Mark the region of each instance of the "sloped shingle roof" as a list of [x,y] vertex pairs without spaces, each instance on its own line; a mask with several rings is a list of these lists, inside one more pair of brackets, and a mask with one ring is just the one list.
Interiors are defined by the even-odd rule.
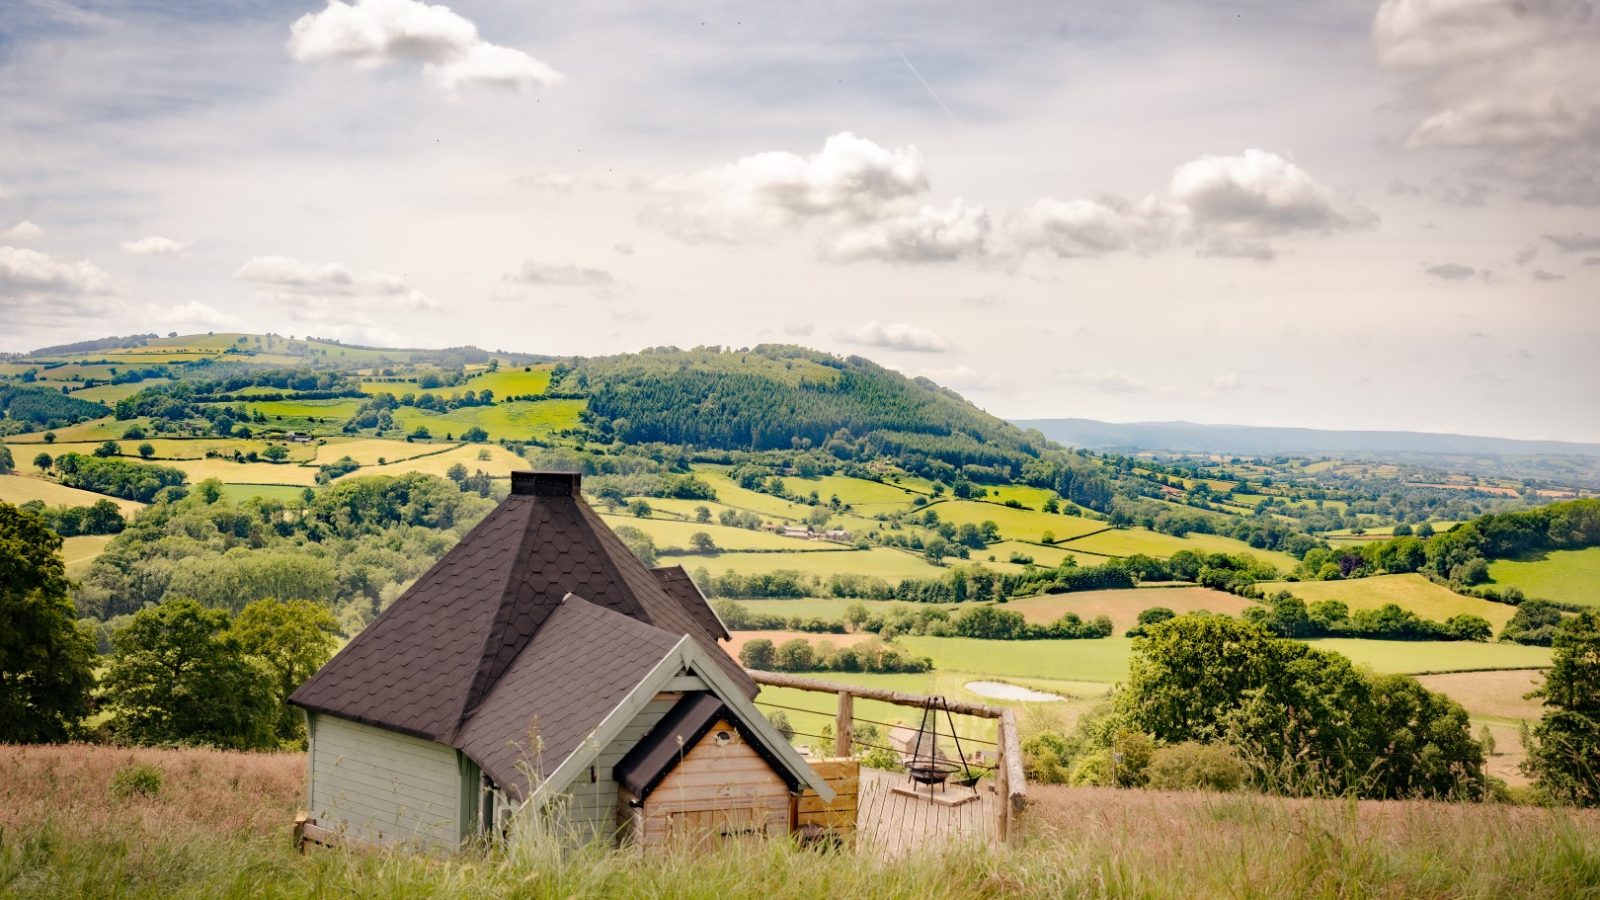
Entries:
[[[309,709],[453,745],[466,722],[519,660],[568,594],[673,636],[687,636],[701,644],[750,697],[757,693],[753,680],[715,643],[719,633],[705,624],[715,617],[698,593],[664,590],[662,581],[645,568],[581,499],[577,475],[514,472],[513,493],[293,695],[290,702]],[[603,669],[616,663],[604,632],[577,646],[572,667]],[[599,708],[600,701],[556,684],[548,686],[575,706]],[[523,740],[527,728],[524,721],[505,741]],[[599,709],[595,722],[611,709]]]

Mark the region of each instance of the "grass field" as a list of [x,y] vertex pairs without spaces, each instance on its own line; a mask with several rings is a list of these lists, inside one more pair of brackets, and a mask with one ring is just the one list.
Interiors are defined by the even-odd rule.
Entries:
[[938,578],[947,574],[949,569],[933,566],[918,556],[890,548],[873,548],[865,551],[848,550],[828,553],[746,553],[732,552],[708,556],[683,555],[670,557],[669,562],[680,564],[690,571],[703,567],[716,576],[729,571],[745,575],[783,570],[793,570],[825,580],[831,575],[845,573],[881,578],[891,582],[909,578]]
[[778,497],[742,488],[723,472],[714,468],[696,466],[693,473],[711,485],[716,492],[719,502],[731,506],[755,512],[765,516],[792,521],[802,518],[810,511],[808,507],[790,503]]
[[1308,641],[1314,647],[1344,654],[1357,664],[1369,666],[1376,672],[1387,674],[1415,674],[1545,667],[1550,666],[1551,654],[1550,648],[1506,643],[1385,641],[1361,639],[1326,638]]
[[1110,616],[1118,635],[1137,625],[1137,616],[1143,610],[1157,606],[1166,607],[1179,614],[1202,610],[1236,616],[1240,616],[1245,609],[1258,604],[1235,595],[1202,587],[1181,587],[1088,591],[1023,598],[1010,601],[1004,608],[1022,613],[1029,622],[1048,623],[1068,612],[1075,613],[1086,621],[1100,615]]
[[[770,555],[781,557],[811,555],[815,553],[848,552],[844,545],[828,542],[786,538],[773,533],[718,525],[652,518],[641,519],[626,515],[603,514],[602,518],[614,529],[625,526],[635,527],[651,537],[659,549],[675,548],[687,551],[692,535],[702,532],[710,535],[718,547],[736,551],[747,550],[768,550],[781,551]],[[693,557],[707,561],[702,563],[714,569],[718,555]],[[778,565],[774,568],[787,568],[787,565]]]
[[[357,474],[383,474],[394,475],[412,471],[444,477],[452,464],[461,463],[470,473],[480,470],[491,477],[508,478],[511,472],[528,468],[527,460],[500,446],[491,444],[465,444],[446,451],[417,457],[380,466],[363,467]],[[436,448],[437,444],[423,445]]]
[[491,391],[497,400],[509,396],[541,395],[550,383],[552,365],[531,366],[528,372],[519,367],[503,367],[495,372],[482,372],[466,379],[459,385],[423,390],[415,378],[402,378],[393,380],[373,378],[362,382],[359,389],[366,394],[389,393],[399,397],[406,393],[420,394],[426,392],[445,397],[471,390],[477,392],[487,389]]
[[69,576],[79,575],[104,549],[114,536],[108,535],[81,535],[63,539],[62,554]]
[[1019,541],[1001,541],[990,544],[985,550],[973,551],[974,558],[987,562],[987,557],[993,555],[996,562],[1006,562],[1014,552],[1032,558],[1036,565],[1047,567],[1057,566],[1069,556],[1074,556],[1081,565],[1091,565],[1106,558],[1082,554],[1075,554],[1057,547],[1026,543]]
[[956,608],[951,604],[926,604],[898,601],[855,600],[844,598],[795,598],[775,600],[739,600],[738,603],[756,613],[786,617],[819,618],[834,620],[842,618],[847,607],[854,603],[860,603],[874,612],[886,612],[898,609],[914,610],[930,607],[950,609]]
[[448,444],[372,438],[360,438],[352,440],[332,439],[326,443],[314,448],[316,463],[320,465],[329,463],[347,456],[364,466],[378,465],[380,459],[393,463],[440,452],[452,446]]
[[[659,518],[669,518],[694,522],[697,508],[703,506],[709,510],[713,524],[724,510],[743,511],[715,501],[693,500],[674,498],[640,497],[642,498],[628,498],[629,502],[638,499],[642,499],[651,506],[653,515]],[[603,505],[596,497],[586,494],[586,500],[597,510],[602,509]]]
[[1131,654],[1131,639],[1118,637],[1088,640],[1007,641],[917,636],[904,636],[896,641],[915,655],[933,658],[936,668],[1017,679],[1037,678],[1068,681],[1117,682],[1125,679]]
[[[253,451],[260,455],[272,442],[251,439],[217,438],[177,439],[173,438],[150,437],[143,439],[116,438],[116,443],[121,447],[121,456],[133,461],[140,461],[136,448],[143,444],[149,443],[154,451],[153,462],[160,463],[175,460],[202,460],[211,452],[223,454],[230,459],[235,452],[246,453]],[[58,441],[45,451],[57,456],[70,452],[91,454],[104,442],[74,441]],[[314,445],[289,443],[284,445],[287,449],[289,462],[308,462],[315,456],[317,449]],[[31,465],[31,456],[37,454],[35,449],[27,461]]]
[[224,499],[233,503],[239,503],[254,497],[259,497],[289,503],[302,499],[302,493],[306,488],[302,486],[274,484],[223,484],[221,493]]
[[458,437],[473,426],[483,428],[492,440],[522,440],[576,427],[585,403],[581,400],[544,400],[529,402],[499,403],[487,406],[467,407],[443,413],[437,413],[410,407],[399,407],[393,411],[394,420],[403,433],[409,434],[420,426],[425,426],[436,439],[451,434]]
[[214,478],[225,483],[310,486],[315,486],[316,468],[294,464],[252,463],[238,463],[227,459],[213,458],[189,460],[159,460],[156,464],[183,470],[191,484],[210,478]]
[[894,485],[843,476],[830,475],[816,478],[800,478],[794,477],[783,479],[786,491],[804,497],[815,491],[821,503],[828,504],[831,497],[837,496],[841,503],[848,504],[859,514],[870,516],[880,513],[889,513],[909,509],[914,498],[920,495]]
[[280,420],[309,421],[340,425],[354,415],[362,403],[360,399],[342,398],[340,399],[248,401],[244,404],[251,413],[260,412],[273,424]]
[[1181,538],[1140,528],[1112,530],[1060,543],[1061,548],[1071,551],[1079,550],[1095,553],[1116,556],[1143,554],[1159,557],[1167,557],[1184,550],[1251,555],[1286,572],[1299,563],[1286,553],[1254,548],[1242,541],[1217,535],[1193,533]]
[[1407,573],[1346,580],[1318,582],[1280,582],[1262,583],[1257,586],[1268,596],[1285,589],[1308,604],[1333,598],[1345,602],[1351,610],[1376,609],[1388,603],[1394,603],[1424,618],[1442,622],[1455,615],[1466,613],[1480,616],[1489,621],[1497,633],[1516,612],[1512,606],[1457,594],[1414,573]]
[[1419,676],[1418,680],[1431,689],[1447,694],[1461,703],[1474,718],[1514,724],[1523,721],[1536,722],[1542,714],[1543,702],[1537,699],[1529,699],[1526,695],[1544,683],[1543,672],[1524,670],[1505,670],[1449,673]]
[[130,516],[144,507],[142,503],[73,488],[40,478],[16,474],[0,475],[0,501],[18,505],[35,500],[39,500],[50,506],[86,506],[105,499],[111,500],[125,516]]
[[994,521],[1003,538],[1028,541],[1041,541],[1045,532],[1051,532],[1057,542],[1107,528],[1105,523],[1079,516],[1069,516],[1015,508],[985,502],[953,500],[932,504],[928,508],[936,512],[940,521],[960,525],[967,524],[980,525],[985,521]]
[[[127,428],[137,425],[150,432],[148,419],[137,419],[118,421],[112,415],[53,430],[57,443],[86,442],[99,443],[109,439],[120,441]],[[35,431],[6,437],[4,441],[14,447],[19,444],[44,444],[46,431]]]
[[1523,560],[1495,560],[1489,567],[1491,579],[1497,584],[1518,587],[1531,597],[1595,606],[1600,606],[1600,546],[1577,550],[1552,550],[1537,559]]
[[805,640],[814,647],[825,642],[837,647],[853,646],[875,640],[875,636],[868,634],[827,634],[782,630],[757,630],[753,631],[733,631],[731,640],[722,642],[721,646],[736,659],[744,646],[751,641],[762,639],[769,640],[776,646],[795,639]]
[[148,387],[169,383],[171,379],[161,378],[152,378],[141,381],[118,384],[103,384],[75,391],[71,395],[77,399],[99,402],[111,405],[122,399],[133,395]]

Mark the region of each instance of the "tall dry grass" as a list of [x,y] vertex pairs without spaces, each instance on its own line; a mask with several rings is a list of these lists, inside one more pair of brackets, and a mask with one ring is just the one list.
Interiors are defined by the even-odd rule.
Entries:
[[[777,840],[693,855],[643,856],[625,851],[571,850],[538,826],[520,826],[505,847],[442,858],[403,853],[320,851],[301,858],[290,848],[290,822],[303,797],[303,756],[72,747],[0,747],[0,896],[267,897],[271,896],[760,898],[843,897],[1436,897],[1441,898],[1600,897],[1600,815],[1516,807],[1406,802],[1385,803],[1041,787],[1034,789],[1028,839],[1015,850],[949,845],[884,864],[849,853],[803,851]],[[161,787],[152,797],[113,790],[117,773],[142,764],[161,771]]]

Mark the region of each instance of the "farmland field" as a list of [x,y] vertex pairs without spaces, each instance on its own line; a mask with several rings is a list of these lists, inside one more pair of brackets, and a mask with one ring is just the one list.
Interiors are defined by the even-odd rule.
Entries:
[[212,458],[188,460],[162,460],[156,464],[183,470],[191,484],[210,478],[214,478],[225,483],[272,484],[283,485],[314,486],[318,469],[289,463],[277,464],[264,462],[248,463],[238,463],[228,459]]
[[103,384],[72,392],[74,398],[113,405],[119,400],[131,396],[148,387],[162,384],[171,383],[169,378],[151,378],[138,382],[131,382],[119,384]]
[[1326,638],[1307,641],[1314,647],[1344,654],[1357,664],[1369,666],[1379,673],[1413,674],[1546,667],[1550,666],[1551,654],[1550,648],[1506,643],[1381,641],[1364,639]]
[[1591,547],[1579,550],[1552,550],[1535,560],[1497,560],[1490,563],[1489,571],[1492,581],[1503,586],[1515,586],[1523,590],[1527,596],[1600,607],[1600,547]]
[[783,478],[786,491],[804,497],[815,491],[821,502],[827,504],[834,495],[843,503],[850,505],[859,514],[870,515],[900,511],[910,508],[914,498],[920,495],[893,485],[843,476],[825,476],[816,478]]
[[1045,513],[1037,510],[1018,509],[997,504],[974,501],[953,500],[930,504],[927,508],[937,513],[940,522],[949,522],[956,525],[968,524],[979,525],[985,521],[994,521],[1003,538],[1031,541],[1040,541],[1045,532],[1051,532],[1057,541],[1064,541],[1072,537],[1106,529],[1106,523],[1084,517]]
[[346,456],[350,457],[363,466],[378,465],[380,459],[393,463],[446,451],[453,445],[374,438],[358,439],[352,440],[331,440],[315,448],[315,460],[318,465],[327,464]]
[[113,536],[109,535],[81,535],[63,539],[63,544],[61,554],[69,575],[78,575],[102,552]]
[[1448,695],[1460,702],[1475,718],[1496,720],[1509,723],[1538,720],[1542,714],[1543,702],[1537,699],[1530,699],[1525,696],[1543,683],[1543,672],[1528,670],[1462,672],[1419,676],[1418,680],[1425,686]]
[[949,610],[957,608],[952,604],[926,604],[903,601],[856,600],[844,598],[796,598],[772,600],[737,600],[739,604],[758,614],[836,620],[843,616],[846,608],[854,603],[861,603],[874,613],[881,613],[903,608],[912,611],[924,608],[935,607]]
[[451,465],[460,462],[470,473],[479,470],[492,477],[507,478],[513,470],[528,468],[525,459],[498,445],[486,444],[464,444],[444,452],[421,456],[380,466],[363,467],[358,474],[377,474],[396,475],[414,471],[444,477]]
[[111,500],[125,516],[130,516],[144,507],[142,503],[69,487],[40,478],[15,474],[0,475],[0,501],[18,505],[35,500],[39,500],[50,506],[86,506],[102,500]]
[[739,653],[746,644],[753,640],[766,639],[777,645],[796,639],[805,640],[814,647],[826,641],[836,647],[852,646],[877,640],[876,635],[855,633],[851,634],[828,634],[781,630],[731,631],[732,639],[721,643],[727,652],[737,659]]
[[1258,586],[1268,596],[1285,589],[1308,604],[1329,599],[1342,600],[1353,610],[1376,609],[1388,603],[1394,603],[1424,618],[1442,622],[1455,615],[1466,613],[1481,616],[1498,632],[1515,613],[1515,608],[1510,605],[1457,594],[1414,573],[1376,576],[1357,579],[1317,582],[1279,582],[1263,583]]
[[272,423],[279,420],[316,421],[332,424],[341,424],[355,414],[362,402],[358,399],[245,401],[245,406],[251,413],[260,412]]
[[791,521],[802,518],[809,512],[809,508],[766,494],[742,488],[723,472],[716,469],[695,467],[694,474],[711,485],[716,492],[719,502],[742,509],[753,511],[762,515]]
[[[53,430],[57,442],[72,442],[76,441],[97,443],[110,439],[120,440],[123,434],[129,427],[137,425],[144,426],[148,432],[148,419],[138,419],[119,421],[110,416],[101,418]],[[14,447],[19,444],[45,444],[44,435],[48,432],[40,430],[9,436],[4,441]]]
[[221,495],[227,502],[238,503],[256,497],[288,503],[300,500],[306,488],[301,486],[277,484],[225,484],[221,487]]
[[[141,444],[149,443],[154,451],[153,462],[160,463],[176,460],[196,460],[206,458],[208,453],[215,452],[231,459],[234,452],[247,453],[253,451],[260,454],[273,442],[250,439],[226,438],[206,438],[184,439],[151,437],[143,439],[120,438],[115,441],[120,447],[122,456],[131,460],[138,460],[137,449]],[[56,455],[71,452],[91,454],[103,443],[86,441],[66,442],[58,441],[46,451]],[[289,443],[284,445],[289,453],[288,460],[292,462],[310,461],[317,450],[311,445]]]
[[1248,608],[1259,604],[1238,596],[1202,587],[1181,587],[1177,588],[1142,588],[1075,592],[1062,594],[1049,594],[1012,600],[1003,608],[1020,613],[1031,623],[1048,623],[1068,612],[1075,613],[1086,621],[1100,615],[1109,615],[1118,635],[1137,625],[1137,616],[1143,610],[1158,606],[1170,608],[1179,615],[1201,610],[1238,617]]
[[[710,535],[718,547],[736,551],[747,550],[765,550],[782,551],[771,555],[782,557],[793,555],[811,555],[818,552],[848,552],[845,546],[837,543],[787,538],[770,532],[723,526],[714,524],[608,514],[602,513],[602,517],[613,530],[625,526],[635,527],[651,537],[660,549],[675,548],[688,550],[692,535],[702,532]],[[717,556],[696,558],[708,560],[705,564],[714,568]],[[775,568],[787,568],[784,564]]]
[[1185,550],[1249,555],[1287,571],[1299,563],[1287,554],[1275,551],[1253,548],[1242,541],[1217,535],[1193,533],[1181,538],[1140,528],[1112,530],[1082,538],[1060,542],[1059,546],[1070,551],[1081,550],[1096,553],[1117,556],[1140,554],[1163,557]]
[[1116,637],[1102,639],[1011,641],[919,636],[904,636],[895,641],[914,655],[932,657],[936,668],[1021,679],[1037,678],[1072,681],[1117,682],[1125,679],[1131,654],[1131,639]]
[[825,580],[833,574],[854,574],[894,581],[910,578],[940,578],[949,572],[947,568],[935,567],[916,555],[888,548],[873,548],[865,551],[847,550],[828,553],[724,553],[711,556],[687,555],[671,557],[670,561],[681,565],[691,571],[702,566],[715,576],[729,571],[744,575],[786,570],[796,571]]
[[[973,551],[974,557],[985,560],[992,554],[997,562],[1006,562],[1014,553],[1033,558],[1036,565],[1047,567],[1057,566],[1069,556],[1079,556],[1069,551],[1053,546],[1034,544],[1018,541],[999,541],[988,545],[986,549]],[[1080,564],[1092,565],[1104,558],[1081,553]]]
[[400,407],[393,410],[394,420],[403,433],[409,433],[420,426],[427,427],[434,437],[457,435],[475,426],[484,429],[492,440],[522,440],[576,427],[585,404],[583,400],[544,400],[527,402],[499,403],[486,406],[463,407],[442,414],[410,407]]

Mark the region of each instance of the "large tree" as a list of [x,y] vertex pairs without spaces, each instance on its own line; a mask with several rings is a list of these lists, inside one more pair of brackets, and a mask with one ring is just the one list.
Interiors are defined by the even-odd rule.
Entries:
[[88,629],[78,626],[60,551],[62,540],[37,516],[0,502],[0,743],[60,741],[66,739],[89,710],[89,693],[93,685],[94,641]]
[[1553,663],[1542,688],[1534,694],[1545,700],[1546,712],[1535,730],[1525,769],[1552,799],[1584,806],[1600,806],[1600,611],[1586,610],[1566,620],[1555,633]]
[[273,676],[265,665],[246,655],[239,640],[230,631],[230,618],[225,611],[207,608],[188,598],[175,598],[137,612],[130,623],[112,635],[113,650],[105,682],[106,699],[114,714],[113,731],[122,739],[141,744],[182,743],[209,744],[236,749],[260,748],[275,745],[276,706],[273,695]]
[[246,605],[234,620],[232,632],[245,652],[260,659],[274,674],[276,683],[275,698],[278,707],[276,731],[280,739],[294,741],[303,736],[300,715],[286,703],[290,695],[329,659],[337,645],[338,622],[324,604],[306,600],[281,601],[273,599],[262,599]]

